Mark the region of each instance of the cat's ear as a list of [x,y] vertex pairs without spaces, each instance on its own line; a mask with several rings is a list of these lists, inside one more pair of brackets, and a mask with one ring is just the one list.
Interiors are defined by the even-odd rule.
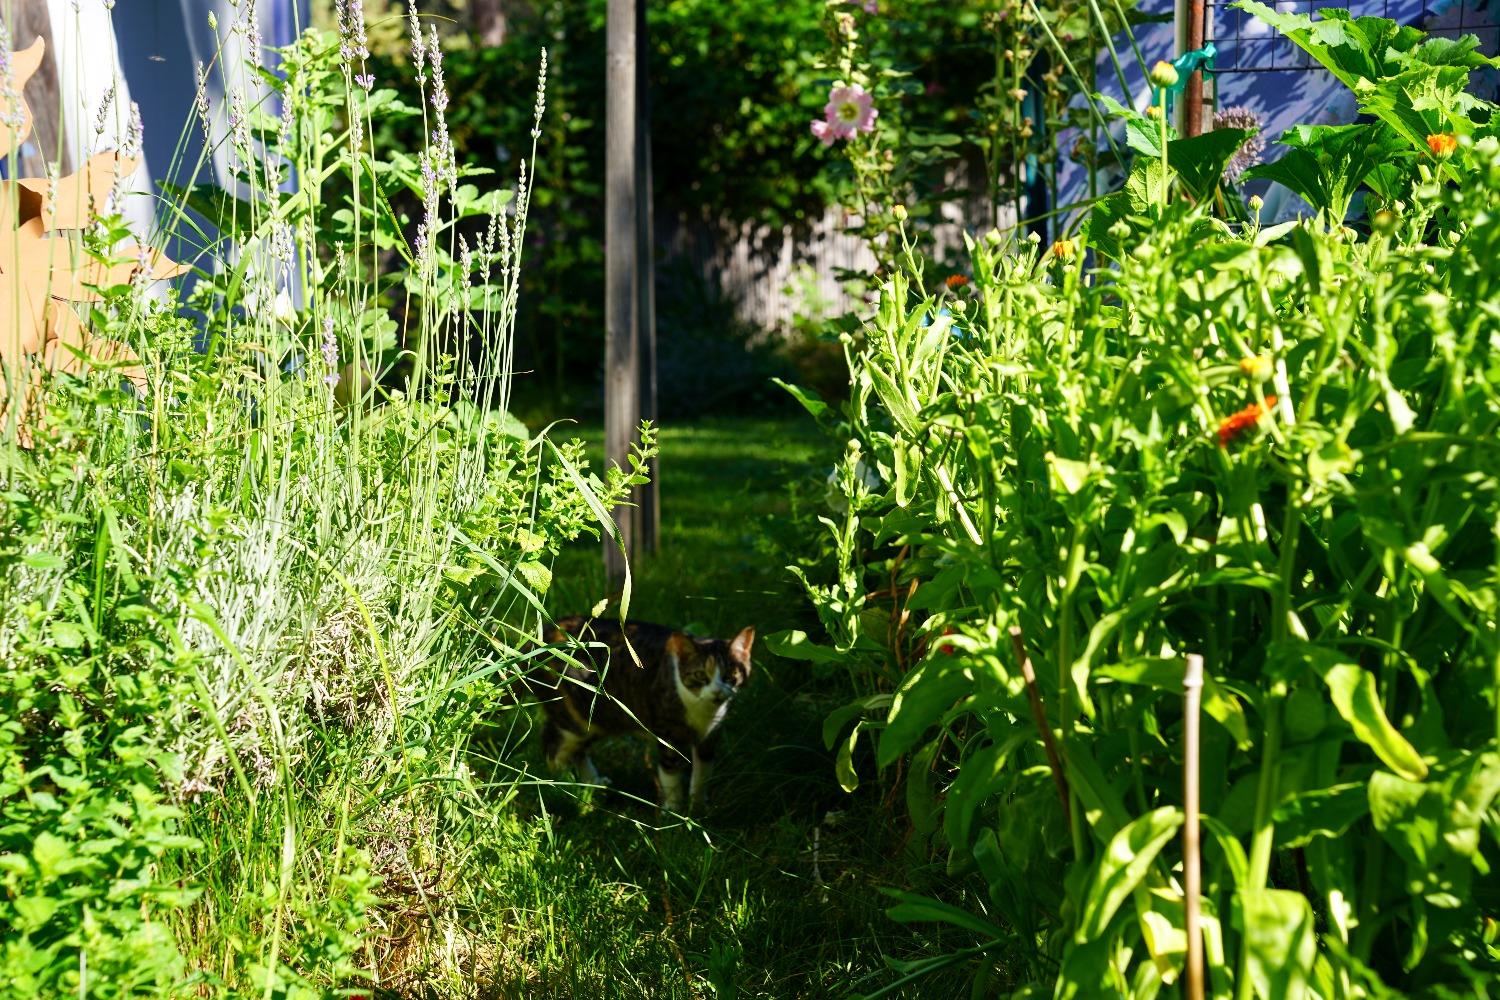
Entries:
[[674,632],[668,638],[665,645],[666,651],[675,665],[692,664],[698,659],[692,638],[681,632]]
[[735,661],[749,665],[751,648],[755,637],[755,630],[753,626],[749,626],[740,631],[730,643],[730,655]]

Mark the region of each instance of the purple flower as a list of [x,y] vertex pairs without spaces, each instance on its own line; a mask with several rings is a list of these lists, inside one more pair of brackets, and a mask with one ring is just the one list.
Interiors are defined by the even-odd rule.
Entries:
[[374,81],[373,73],[367,72],[366,73],[355,75],[354,78],[355,83],[367,92],[372,89]]

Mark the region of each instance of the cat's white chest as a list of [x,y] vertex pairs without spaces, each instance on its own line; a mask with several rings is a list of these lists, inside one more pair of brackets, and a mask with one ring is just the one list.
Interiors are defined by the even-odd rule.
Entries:
[[698,691],[686,686],[674,669],[675,686],[683,707],[685,720],[701,741],[722,721],[730,703],[728,699],[721,700],[712,696],[717,683],[717,677]]

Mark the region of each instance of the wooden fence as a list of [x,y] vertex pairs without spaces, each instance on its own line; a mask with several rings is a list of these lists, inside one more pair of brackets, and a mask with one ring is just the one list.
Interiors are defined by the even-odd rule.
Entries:
[[[710,286],[734,302],[739,319],[769,332],[786,328],[797,316],[835,315],[855,306],[853,292],[839,276],[850,271],[869,275],[878,264],[865,239],[850,232],[859,220],[840,207],[830,207],[810,225],[800,227],[728,226],[683,215],[657,219],[657,251],[665,260],[684,261]],[[956,196],[941,206],[941,222],[932,227],[933,250],[939,260],[952,262],[957,270],[965,259],[964,233],[977,237],[995,227],[1013,227],[1017,215],[1008,204],[994,213],[980,185],[974,185],[976,165],[955,167],[947,186]]]

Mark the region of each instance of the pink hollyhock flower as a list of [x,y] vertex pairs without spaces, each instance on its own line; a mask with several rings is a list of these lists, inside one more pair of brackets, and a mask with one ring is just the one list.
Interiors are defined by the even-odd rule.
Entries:
[[825,147],[830,147],[839,136],[832,125],[825,120],[813,120],[810,125],[812,133],[821,143]]
[[870,132],[874,130],[874,125],[878,112],[873,106],[873,96],[857,83],[832,88],[829,101],[825,107],[825,120],[836,132],[836,138],[852,139],[856,132]]

